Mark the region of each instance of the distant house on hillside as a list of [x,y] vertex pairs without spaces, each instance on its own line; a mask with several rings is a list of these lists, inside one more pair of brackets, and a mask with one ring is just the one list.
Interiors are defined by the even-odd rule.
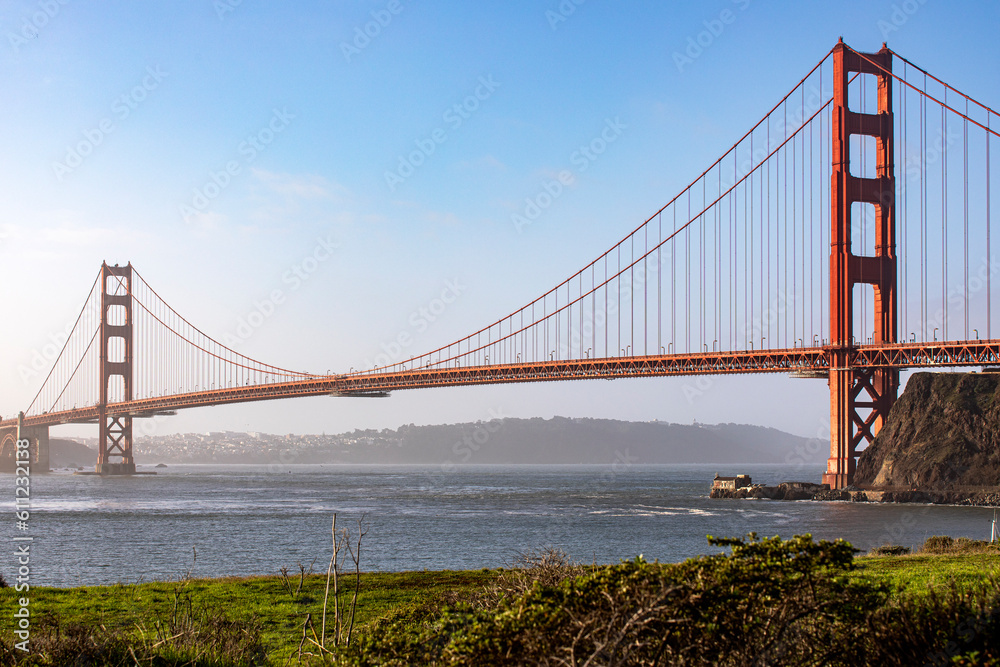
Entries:
[[721,489],[734,490],[751,486],[751,476],[743,474],[732,477],[722,477],[716,474],[713,480],[713,489]]

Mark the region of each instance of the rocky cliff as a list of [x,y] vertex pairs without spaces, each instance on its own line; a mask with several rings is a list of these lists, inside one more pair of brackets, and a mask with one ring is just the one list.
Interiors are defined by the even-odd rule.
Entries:
[[903,393],[892,409],[886,423],[872,444],[861,454],[855,476],[855,485],[863,489],[900,492],[907,491],[947,495],[982,494],[995,495],[1000,488],[1000,373],[917,373],[910,378]]

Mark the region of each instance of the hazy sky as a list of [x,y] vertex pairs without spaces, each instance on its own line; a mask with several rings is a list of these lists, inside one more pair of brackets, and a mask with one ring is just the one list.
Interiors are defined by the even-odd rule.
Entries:
[[[314,372],[362,369],[402,335],[412,342],[396,358],[409,357],[465,335],[527,303],[611,246],[699,174],[827,53],[840,35],[856,49],[874,51],[886,40],[893,49],[989,105],[1000,106],[1000,3],[929,0],[835,2],[742,0],[679,3],[572,0],[449,2],[394,0],[347,2],[236,0],[152,2],[0,1],[0,203],[0,288],[5,309],[0,337],[0,415],[26,407],[43,376],[25,371],[76,315],[102,261],[133,264],[164,298],[209,335],[241,337],[237,350],[272,364]],[[219,430],[315,432],[483,419],[556,415],[762,424],[804,435],[825,435],[829,401],[826,383],[775,376],[576,382],[401,392],[386,400],[321,398],[194,410],[154,424],[155,432]],[[552,175],[569,168],[577,178],[531,226],[518,231],[510,220]],[[576,151],[612,124],[616,139],[601,156],[583,166]],[[239,327],[254,310],[268,311],[260,327]],[[400,156],[423,151],[419,167],[400,167]],[[277,289],[284,298],[272,311],[264,300]],[[64,431],[96,436],[94,426]]]

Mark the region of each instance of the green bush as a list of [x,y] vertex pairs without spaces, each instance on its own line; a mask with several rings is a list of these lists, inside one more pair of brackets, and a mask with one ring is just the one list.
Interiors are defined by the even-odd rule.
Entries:
[[943,592],[931,589],[926,595],[901,597],[896,603],[874,613],[866,625],[863,639],[868,646],[866,664],[894,666],[925,665],[969,665],[1000,666],[1000,581],[991,575],[981,585],[963,589],[954,584]]
[[933,554],[962,554],[985,553],[1000,553],[1000,544],[994,543],[984,540],[975,540],[965,537],[953,538],[949,536],[933,536],[928,538],[918,551],[922,553]]
[[692,559],[676,565],[649,563],[640,558],[617,565],[592,568],[552,583],[552,570],[516,596],[490,596],[494,607],[482,600],[382,626],[338,658],[345,665],[827,665],[1000,665],[1000,587],[994,577],[977,587],[947,589],[916,596],[893,595],[887,585],[847,575],[854,567],[854,549],[846,541],[814,542],[809,535],[761,540],[752,534],[746,539],[708,539],[711,544],[730,548],[732,552]]
[[663,565],[638,559],[596,569],[555,586],[535,585],[523,595],[492,609],[454,608],[430,620],[417,629],[401,627],[366,638],[343,661],[358,665],[399,665],[410,664],[477,665],[567,664],[638,665],[858,664],[858,643],[847,640],[871,613],[886,603],[889,592],[885,586],[850,582],[845,574],[852,566],[853,548],[844,541],[816,543],[807,535],[785,540],[774,538],[759,540],[752,533],[747,540],[708,538],[712,545],[730,547],[733,552],[692,559],[676,565]]
[[870,549],[869,556],[897,556],[909,554],[911,550],[907,547],[899,545],[884,545]]

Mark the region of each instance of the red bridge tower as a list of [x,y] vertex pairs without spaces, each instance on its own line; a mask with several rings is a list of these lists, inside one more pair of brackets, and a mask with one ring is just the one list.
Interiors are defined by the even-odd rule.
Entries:
[[103,475],[132,474],[136,472],[132,452],[132,417],[128,415],[108,415],[107,410],[110,395],[112,403],[132,400],[133,363],[133,327],[131,291],[132,285],[132,268],[130,263],[126,267],[110,266],[105,261],[101,271],[101,293],[99,423],[100,427],[98,460],[95,471]]
[[[858,54],[849,50],[841,41],[834,49],[834,86],[832,118],[831,249],[830,268],[830,333],[831,365],[829,375],[831,399],[831,453],[823,480],[833,488],[843,488],[852,482],[856,464],[856,449],[863,439],[871,442],[882,426],[898,395],[899,373],[897,368],[856,369],[852,367],[854,352],[854,286],[859,283],[872,285],[875,317],[872,343],[897,343],[897,263],[895,245],[895,182],[892,97],[892,53],[885,47],[876,54]],[[852,205],[856,203],[873,206],[875,213],[875,256],[859,256],[852,253]],[[848,105],[848,82],[852,73],[875,75],[878,86],[878,109],[876,114],[852,112]],[[850,174],[850,139],[852,135],[872,136],[876,141],[876,174],[874,178],[864,178]]]

